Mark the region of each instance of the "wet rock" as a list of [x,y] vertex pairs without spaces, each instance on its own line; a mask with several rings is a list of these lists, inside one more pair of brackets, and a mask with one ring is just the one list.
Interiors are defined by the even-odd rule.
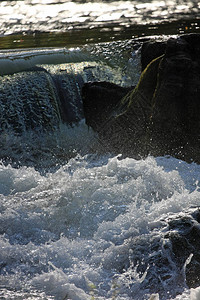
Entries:
[[99,130],[99,125],[104,124],[109,118],[112,111],[119,102],[129,91],[133,89],[133,87],[128,88],[124,88],[112,83],[106,82],[89,82],[84,84],[82,91],[83,105],[84,112],[86,116],[86,124],[92,128],[97,131]]
[[[150,294],[158,292],[160,299],[174,299],[179,293],[181,294],[186,287],[195,288],[200,285],[200,211],[195,207],[177,214],[172,214],[164,219],[159,219],[159,228],[155,227],[148,233],[144,234],[138,238],[133,236],[127,243],[129,250],[127,255],[127,259],[121,262],[121,270],[118,271],[125,275],[127,274],[130,279],[129,284],[138,284],[138,277],[140,281],[139,289],[143,290],[147,289]],[[136,299],[136,295],[132,295],[132,298]]]
[[[141,75],[138,85],[124,97],[119,101],[117,97],[117,103],[112,111],[107,105],[110,98],[109,91],[109,85],[103,96],[93,97],[93,102],[90,100],[90,108],[92,113],[85,109],[86,121],[94,130],[98,132],[101,139],[112,151],[139,158],[150,154],[155,156],[164,155],[171,155],[184,160],[189,161],[193,160],[199,163],[200,129],[200,50],[200,35],[196,34],[190,34],[175,38],[171,38],[165,43],[156,44],[146,43],[143,49],[142,60],[144,59],[143,65],[148,64]],[[101,103],[101,115],[106,114],[106,123],[103,118],[99,118],[99,110],[95,110],[96,102],[96,98],[98,103]],[[90,88],[84,92],[83,104],[88,101],[86,99],[91,98]],[[157,55],[161,55],[153,59],[148,65],[149,60]],[[93,96],[95,94],[95,84],[93,90]],[[158,47],[157,52],[153,49]],[[147,55],[148,49],[151,53]]]
[[141,63],[142,71],[146,68],[149,63],[156,58],[164,54],[166,49],[167,42],[166,41],[162,41],[150,40],[145,42],[144,42],[141,48]]
[[[127,93],[122,99],[117,92],[114,98],[117,102],[113,103],[114,107],[106,107],[110,101],[109,84],[103,95],[101,95],[94,82],[92,88],[89,86],[82,90],[84,95],[83,100],[83,105],[86,121],[87,124],[97,131],[101,140],[111,151],[139,157],[148,153],[147,146],[147,138],[150,118],[152,111],[152,106],[151,102],[157,81],[157,72],[160,60],[159,58],[150,64],[147,71],[142,73],[140,80],[136,88]],[[84,104],[89,102],[88,99],[91,99],[90,104],[87,111]],[[102,106],[96,109],[96,103],[102,103]],[[98,118],[100,114],[103,118]],[[91,95],[91,89],[92,91],[92,98]],[[118,92],[117,89],[114,90]]]
[[151,131],[152,147],[152,154],[159,155],[169,154],[185,160],[193,159],[199,162],[200,160],[198,152],[200,139],[200,121],[199,117],[200,109],[200,53],[198,50],[200,47],[200,35],[192,34],[190,35],[182,36],[176,39],[170,39],[167,43],[166,52],[159,64],[157,84],[155,90],[152,100]]
[[175,262],[180,271],[185,272],[185,276],[186,282],[189,288],[197,288],[200,284],[200,225],[200,211],[196,210],[190,215],[183,217],[177,218],[169,222],[169,232],[164,236],[170,240],[172,247],[172,252],[174,256]]

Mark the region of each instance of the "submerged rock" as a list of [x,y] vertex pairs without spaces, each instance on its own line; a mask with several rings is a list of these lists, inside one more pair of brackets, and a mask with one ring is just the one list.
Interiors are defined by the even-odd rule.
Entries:
[[169,221],[169,232],[164,236],[170,240],[172,246],[172,250],[177,267],[184,273],[186,283],[189,288],[197,288],[200,284],[200,226],[199,228],[200,222],[200,213],[199,208],[198,210],[194,210],[194,212],[183,217],[177,218]]
[[[116,97],[117,103],[108,116],[108,105],[110,97],[109,91],[103,98],[102,103],[97,113],[93,108],[96,104],[96,98],[99,104],[99,91],[93,84],[93,102],[90,103],[92,114],[85,109],[86,122],[98,133],[100,138],[112,151],[136,157],[144,156],[151,154],[156,156],[161,155],[171,155],[188,161],[193,160],[199,163],[200,127],[200,48],[200,35],[196,34],[190,34],[174,38],[170,38],[167,42],[150,44],[146,43],[142,52],[142,59],[144,67],[148,63],[151,58],[154,58],[147,66],[142,73],[138,85],[124,97],[118,101],[118,93],[116,88]],[[84,90],[83,104],[87,102],[90,97],[91,87],[87,85]],[[104,117],[104,112],[107,115],[105,119],[97,117],[100,113]],[[147,53],[149,48],[150,53],[148,57]]]
[[[200,284],[200,227],[200,210],[193,208],[189,210],[178,214],[171,215],[165,219],[158,220],[162,228],[159,234],[156,226],[149,235],[147,234],[140,238],[134,237],[130,240],[129,245],[130,249],[131,249],[129,257],[130,262],[128,266],[123,266],[122,274],[128,270],[130,275],[132,267],[133,277],[135,271],[144,277],[139,288],[144,289],[148,289],[150,293],[159,293],[161,299],[169,299],[176,297],[177,293],[181,293],[186,286],[190,288],[197,288]],[[176,288],[172,289],[174,285]]]

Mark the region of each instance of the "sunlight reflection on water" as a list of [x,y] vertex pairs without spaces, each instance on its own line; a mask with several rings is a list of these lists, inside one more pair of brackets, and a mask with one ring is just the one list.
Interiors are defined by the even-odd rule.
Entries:
[[164,19],[171,20],[192,17],[196,18],[200,16],[200,3],[197,1],[173,1],[169,0],[163,1],[137,1],[133,1],[85,2],[49,0],[50,1],[28,0],[23,1],[4,1],[0,3],[0,9],[1,13],[0,20],[0,34],[8,34],[21,31],[33,31],[37,30],[44,31],[62,31],[74,29],[84,26],[84,27],[91,28],[107,22],[113,22],[119,25],[123,22],[127,24],[127,26],[131,24],[152,23],[162,22]]

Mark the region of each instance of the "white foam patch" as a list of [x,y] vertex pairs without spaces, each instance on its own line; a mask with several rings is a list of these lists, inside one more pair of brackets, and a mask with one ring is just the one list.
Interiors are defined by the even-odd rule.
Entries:
[[[0,210],[1,214],[0,219],[1,236],[0,243],[1,283],[8,288],[14,286],[25,293],[24,287],[32,292],[44,293],[56,299],[62,299],[67,296],[71,299],[87,299],[91,297],[99,299],[130,299],[131,295],[139,295],[133,299],[142,299],[148,292],[140,288],[145,281],[148,267],[140,274],[135,266],[129,266],[132,243],[133,239],[141,240],[140,246],[148,247],[148,242],[161,234],[167,217],[181,213],[193,206],[198,206],[199,196],[198,186],[194,190],[194,178],[186,176],[188,170],[199,172],[199,166],[181,162],[180,169],[165,170],[155,158],[149,157],[144,160],[137,161],[131,158],[121,159],[117,157],[88,155],[75,157],[56,171],[42,175],[33,168],[22,167],[17,169],[2,164],[0,170],[1,205]],[[192,299],[197,299],[198,290],[191,290]],[[165,158],[170,163],[175,163],[173,158]],[[123,266],[128,269],[123,274],[120,270]],[[162,164],[166,163],[163,157]],[[192,188],[187,190],[186,185]]]

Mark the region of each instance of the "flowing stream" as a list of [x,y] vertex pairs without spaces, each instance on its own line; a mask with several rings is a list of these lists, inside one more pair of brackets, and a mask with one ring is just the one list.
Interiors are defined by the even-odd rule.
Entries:
[[[159,299],[196,300],[200,299],[200,285],[189,288],[186,280],[187,274],[187,267],[192,261],[194,253],[192,251],[182,260],[182,252],[179,253],[180,265],[176,265],[169,233],[176,233],[183,230],[181,219],[199,227],[200,166],[194,163],[190,164],[172,157],[149,157],[138,160],[113,154],[100,142],[96,133],[86,126],[82,108],[81,89],[84,82],[100,80],[105,80],[124,86],[136,85],[140,76],[140,48],[143,35],[145,39],[154,23],[155,30],[161,39],[177,33],[181,30],[198,32],[199,3],[194,1],[123,1],[83,2],[25,0],[27,1],[1,1],[0,6],[1,15],[0,60],[0,276],[0,299],[17,300],[29,299],[60,300],[103,300],[107,299],[128,300]],[[173,29],[166,35],[160,36],[160,32],[166,28],[161,17],[165,19],[170,18]],[[186,29],[186,23],[175,23],[183,19],[189,23],[191,28]],[[42,47],[33,47],[36,40],[41,42]],[[72,41],[68,42],[65,31],[72,36]],[[48,48],[48,37],[52,34],[53,38]],[[138,33],[130,36],[130,27]],[[56,34],[60,42],[59,47],[55,40]],[[77,32],[83,34],[77,40]],[[91,40],[87,43],[85,33]],[[127,37],[123,31],[127,27]],[[26,49],[26,41],[31,48]],[[194,278],[198,278],[199,274],[194,274]],[[137,35],[141,38],[130,38]]]

